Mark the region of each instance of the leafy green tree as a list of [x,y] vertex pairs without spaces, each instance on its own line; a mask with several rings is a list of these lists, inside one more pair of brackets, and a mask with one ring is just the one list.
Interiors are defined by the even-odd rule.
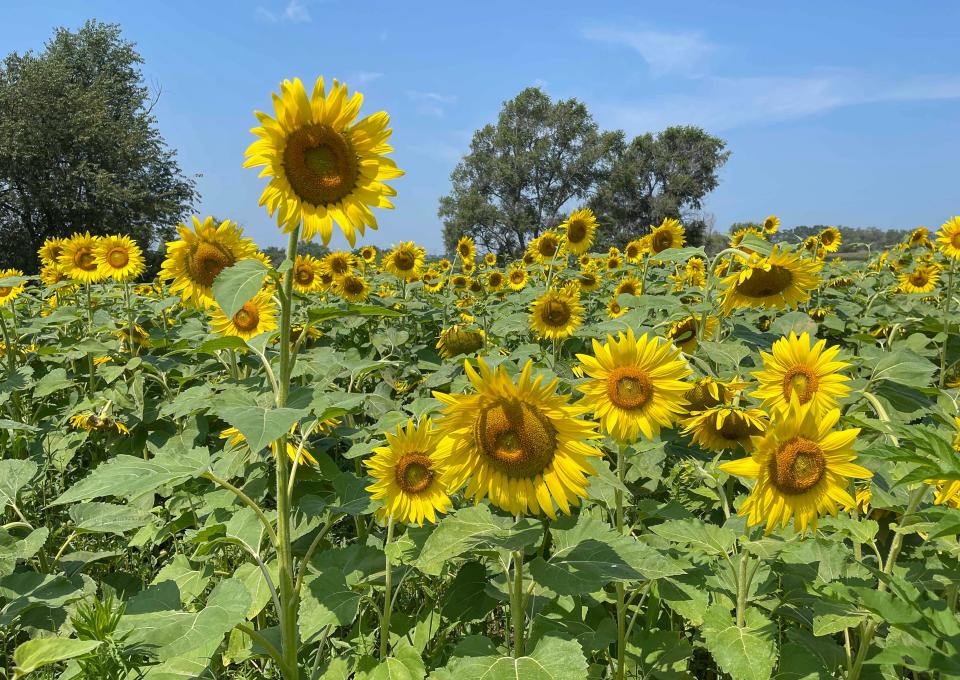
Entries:
[[444,241],[449,251],[463,234],[473,237],[481,247],[506,257],[518,257],[532,238],[561,221],[570,202],[587,199],[590,191],[609,170],[610,151],[617,138],[617,133],[601,132],[584,105],[575,99],[553,101],[540,88],[527,88],[503,105],[496,124],[488,124],[474,134],[469,151],[451,174],[452,188],[450,194],[441,198],[438,213],[444,224]]
[[149,93],[139,68],[143,62],[133,44],[122,39],[119,26],[89,20],[78,32],[59,28],[41,53],[9,54],[0,65],[0,242],[4,243],[0,264],[34,272],[38,265],[36,252],[45,239],[88,230],[93,234],[116,233],[130,234],[147,251],[172,237],[174,224],[184,216],[197,198],[194,181],[182,175],[175,157],[158,132]]
[[618,135],[612,148],[613,160],[611,170],[599,184],[590,204],[602,226],[599,232],[598,247],[619,246],[648,232],[649,226],[658,224],[666,217],[679,218],[687,228],[688,241],[698,245],[702,240],[706,225],[697,217],[704,197],[718,186],[718,172],[729,157],[725,141],[693,126],[672,126],[656,134],[648,133],[637,136],[628,142],[622,132]]

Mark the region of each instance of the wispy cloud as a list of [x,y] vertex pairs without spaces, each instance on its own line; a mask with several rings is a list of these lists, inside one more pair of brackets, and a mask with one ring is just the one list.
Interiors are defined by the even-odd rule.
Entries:
[[408,90],[406,93],[411,100],[417,103],[417,110],[421,113],[440,117],[444,115],[446,108],[456,103],[458,98],[454,95],[448,95],[435,92],[429,92]]
[[355,82],[362,85],[372,82],[381,78],[384,74],[382,72],[360,71],[356,75]]
[[844,107],[891,102],[944,100],[960,98],[960,76],[916,77],[901,79],[880,79],[863,73],[846,71],[795,77],[708,77],[693,82],[691,92],[664,96],[636,103],[622,102],[601,104],[598,112],[611,123],[632,132],[658,130],[670,124],[696,124],[712,130],[730,129],[746,125],[791,120],[824,113]]
[[583,31],[584,37],[590,40],[615,45],[628,47],[639,53],[654,74],[660,76],[669,75],[698,76],[703,73],[711,56],[716,50],[716,46],[709,42],[701,32],[668,32],[646,28],[635,30],[606,27],[593,27]]
[[295,23],[308,23],[313,21],[306,3],[304,0],[290,0],[281,11],[273,11],[261,5],[256,8],[256,13],[257,17],[270,23],[278,23],[282,22]]

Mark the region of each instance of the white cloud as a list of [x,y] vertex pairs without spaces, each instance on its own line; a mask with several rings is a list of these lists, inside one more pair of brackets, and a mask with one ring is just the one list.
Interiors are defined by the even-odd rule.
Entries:
[[446,108],[456,103],[458,98],[454,95],[447,95],[435,92],[414,91],[410,90],[405,93],[410,99],[418,104],[417,110],[421,113],[440,117],[444,115]]
[[660,76],[673,74],[693,77],[701,75],[710,57],[717,49],[699,32],[668,32],[649,29],[629,30],[605,27],[597,27],[584,30],[583,34],[586,39],[610,44],[629,47],[639,53],[654,74]]
[[256,7],[256,16],[271,23],[287,22],[290,23],[310,23],[312,19],[307,6],[304,0],[290,0],[282,11],[276,12],[270,10],[262,6]]

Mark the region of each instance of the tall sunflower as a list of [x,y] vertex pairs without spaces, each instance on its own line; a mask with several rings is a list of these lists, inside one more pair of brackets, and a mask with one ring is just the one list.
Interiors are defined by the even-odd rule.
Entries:
[[370,290],[370,284],[361,276],[350,274],[334,279],[333,288],[334,292],[342,298],[350,302],[362,302],[367,300]]
[[117,281],[128,281],[136,278],[142,274],[146,266],[142,251],[133,239],[125,235],[111,235],[100,238],[94,249],[94,253],[100,276],[104,278],[111,278]]
[[620,304],[616,297],[612,297],[608,302],[606,309],[609,318],[613,319],[621,317],[629,311],[629,307],[625,307]]
[[493,270],[486,273],[486,286],[488,291],[495,292],[502,290],[506,284],[506,280],[504,275],[501,271]]
[[477,254],[475,242],[470,236],[461,236],[456,245],[457,254],[462,263],[468,262],[473,263]]
[[636,239],[629,242],[624,249],[624,255],[629,262],[636,264],[640,264],[647,250],[647,246],[648,242],[641,239]]
[[821,231],[818,236],[819,243],[826,252],[836,252],[839,248],[842,242],[842,234],[838,228],[831,226]]
[[378,252],[376,247],[372,245],[366,245],[359,249],[359,257],[368,265],[374,265],[376,264]]
[[266,332],[276,330],[277,326],[276,311],[276,304],[271,294],[266,291],[261,291],[244,304],[232,317],[228,318],[219,307],[214,307],[210,313],[210,324],[215,333],[226,336],[236,336],[246,340]]
[[581,291],[590,292],[597,290],[601,284],[601,278],[598,273],[591,268],[588,268],[581,271],[578,275],[576,281]]
[[37,251],[43,265],[55,264],[59,264],[59,257],[62,252],[64,244],[66,239],[56,237],[46,238],[41,248]]
[[770,255],[766,257],[753,256],[741,269],[730,274],[723,279],[723,314],[730,314],[735,308],[752,307],[781,309],[785,307],[795,308],[799,304],[810,299],[811,291],[818,286],[820,279],[817,275],[823,263],[802,259],[787,251],[782,251],[775,245]]
[[642,284],[636,277],[628,276],[621,280],[617,285],[614,292],[615,296],[626,294],[631,295],[640,295],[642,292]]
[[762,227],[764,232],[769,235],[777,232],[780,225],[780,219],[775,215],[770,215],[763,220]]
[[406,281],[412,281],[419,277],[422,268],[425,260],[425,250],[412,242],[401,242],[399,246],[393,246],[393,250],[383,258],[382,266],[384,270]]
[[705,449],[717,452],[736,448],[738,444],[748,452],[753,449],[752,438],[762,434],[768,426],[768,415],[760,409],[723,404],[711,407],[705,410],[694,413],[683,421],[684,434],[692,435],[693,442]]
[[848,492],[849,478],[871,478],[873,473],[854,462],[856,455],[852,447],[860,428],[832,431],[841,416],[838,408],[819,413],[809,406],[801,406],[795,402],[784,417],[776,419],[767,432],[751,441],[754,448],[751,456],[721,464],[719,468],[729,474],[756,480],[748,498],[740,508],[738,514],[747,516],[749,526],[764,523],[767,534],[777,526],[786,527],[792,517],[796,531],[816,530],[818,517],[826,514],[835,515],[840,508],[852,506],[855,502]]
[[259,199],[286,234],[303,224],[302,237],[310,241],[319,233],[324,245],[330,242],[335,221],[352,247],[355,243],[357,230],[363,235],[366,227],[377,229],[377,222],[371,208],[393,208],[389,198],[396,195],[396,191],[383,182],[404,174],[386,154],[394,150],[386,143],[391,134],[388,114],[380,112],[356,122],[363,98],[360,93],[349,94],[347,87],[335,80],[328,93],[320,76],[309,97],[300,79],[283,81],[280,95],[273,96],[275,118],[257,111],[260,126],[250,130],[260,138],[247,149],[244,167],[264,166],[261,175],[272,178]]
[[558,227],[564,232],[566,250],[576,255],[586,252],[592,246],[597,226],[597,220],[590,208],[581,208],[572,212],[564,223]]
[[293,286],[296,291],[305,294],[313,292],[318,292],[323,289],[323,283],[321,279],[322,269],[321,262],[316,258],[310,255],[304,255],[298,254],[293,269]]
[[526,269],[519,263],[512,266],[507,275],[508,284],[511,289],[515,291],[520,291],[527,285],[527,274]]
[[685,241],[685,232],[684,228],[678,220],[671,218],[665,218],[660,225],[651,229],[648,242],[651,253],[655,255],[669,248],[679,248],[683,246]]
[[167,243],[167,253],[160,272],[161,279],[173,279],[169,290],[175,294],[179,293],[183,301],[201,307],[211,307],[215,305],[212,293],[212,285],[215,279],[223,270],[240,260],[255,257],[257,250],[252,240],[242,236],[243,230],[230,220],[226,220],[216,226],[213,217],[208,217],[201,223],[197,216],[192,216],[192,229],[184,224],[177,225],[179,240]]
[[334,277],[340,277],[348,274],[358,267],[358,262],[356,256],[352,253],[344,251],[334,251],[325,255],[321,260],[322,271],[330,274]]
[[412,419],[408,420],[406,426],[398,425],[395,433],[385,433],[387,445],[373,449],[373,456],[363,461],[375,482],[366,488],[373,500],[382,500],[383,504],[376,514],[382,519],[392,518],[401,523],[422,525],[425,519],[434,524],[437,520],[437,513],[447,513],[452,506],[444,478],[445,469],[437,453],[439,437],[430,418],[425,418],[415,425]]
[[960,260],[960,216],[955,216],[943,224],[938,232],[936,241],[942,253],[947,257],[956,260]]
[[811,346],[811,336],[805,332],[798,336],[792,331],[789,337],[782,337],[773,344],[771,353],[761,352],[764,369],[752,374],[759,384],[752,396],[763,400],[763,408],[773,413],[785,414],[789,408],[791,399],[796,398],[801,405],[810,404],[815,412],[821,413],[836,407],[839,399],[848,395],[851,389],[847,383],[848,377],[839,372],[850,365],[836,359],[841,347],[836,345],[827,347],[826,340],[820,340]]
[[[20,295],[25,287],[25,281],[20,281],[11,285],[0,285],[0,305],[10,302]],[[16,269],[0,269],[0,280],[15,277],[23,277],[24,273],[20,270]]]
[[680,351],[661,339],[644,334],[638,340],[630,328],[625,335],[622,331],[616,338],[608,336],[605,345],[593,339],[594,355],[578,354],[584,373],[593,379],[576,387],[585,395],[581,403],[592,410],[606,432],[614,439],[624,442],[634,442],[641,434],[651,440],[662,428],[670,428],[685,412],[684,394],[691,386],[682,380],[691,373],[687,364],[680,356]]
[[88,231],[82,234],[76,233],[65,241],[57,262],[70,278],[75,279],[83,283],[94,283],[102,280],[104,276],[100,273],[94,252],[100,237],[91,236]]
[[937,286],[939,279],[939,272],[936,265],[919,264],[914,267],[913,271],[904,273],[899,276],[899,289],[905,293],[916,294],[932,292]]
[[448,359],[463,354],[473,354],[484,346],[484,335],[483,331],[468,330],[458,325],[454,325],[441,331],[436,347],[441,357]]
[[584,310],[578,296],[566,288],[561,290],[553,289],[549,290],[531,304],[530,308],[529,325],[539,338],[544,338],[550,340],[561,340],[571,336],[582,323]]
[[545,262],[553,259],[559,255],[563,244],[559,234],[553,230],[546,230],[529,244],[537,262]]
[[467,482],[466,495],[478,502],[486,496],[498,507],[513,514],[531,513],[556,518],[556,508],[567,515],[585,496],[592,468],[588,459],[601,456],[601,451],[586,442],[598,437],[593,422],[579,418],[584,409],[569,403],[569,397],[557,393],[558,379],[544,383],[541,375],[534,379],[532,362],[528,360],[515,384],[502,365],[493,370],[478,358],[479,373],[465,360],[465,370],[474,390],[473,394],[453,395],[434,392],[434,396],[445,404],[444,417],[438,424],[444,440],[437,455],[446,467],[447,488],[453,492]]

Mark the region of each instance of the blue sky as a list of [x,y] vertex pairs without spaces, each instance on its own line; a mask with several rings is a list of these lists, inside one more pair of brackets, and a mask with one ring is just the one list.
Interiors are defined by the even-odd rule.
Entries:
[[347,2],[312,0],[238,0],[234,2],[95,2],[3,0],[0,51],[40,49],[56,25],[76,28],[88,17],[119,23],[145,59],[144,76],[152,88],[163,90],[156,111],[161,131],[188,174],[199,175],[200,212],[237,219],[263,247],[286,242],[257,202],[264,180],[241,166],[255,109],[270,110],[270,95],[284,78],[337,77],[365,93],[364,113],[385,109],[393,117],[395,158],[407,175],[397,181],[396,210],[379,212],[380,229],[365,240],[381,246],[412,238],[436,252],[442,247],[436,200],[449,190],[449,174],[477,128],[494,120],[502,102],[529,85],[540,85],[554,98],[576,97],[587,104],[600,126],[640,133],[682,123],[699,125],[727,140],[733,155],[721,173],[721,186],[707,198],[705,210],[716,216],[716,230],[725,231],[732,222],[779,214],[785,226],[820,223],[889,227],[937,226],[960,209],[960,62],[956,50],[959,3],[581,2]]

